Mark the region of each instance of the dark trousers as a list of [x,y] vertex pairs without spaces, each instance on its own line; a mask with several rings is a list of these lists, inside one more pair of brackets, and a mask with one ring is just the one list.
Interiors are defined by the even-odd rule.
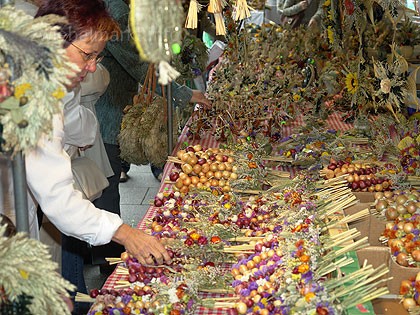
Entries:
[[[76,292],[85,293],[86,295],[87,291],[83,272],[84,268],[84,257],[83,259],[84,250],[86,250],[86,243],[77,239],[62,234],[62,274],[63,278],[67,280],[76,286],[76,291],[70,293],[73,299],[76,293]],[[74,310],[71,314],[76,315],[87,314],[90,306],[88,303],[84,303],[74,302]]]
[[[121,170],[122,170],[119,145],[105,144],[105,147],[114,175],[108,178],[109,182],[109,186],[104,190],[100,198],[96,199],[93,203],[98,208],[103,209],[121,216],[120,207],[119,181]],[[125,250],[124,247],[114,242],[105,245],[92,247],[92,264],[102,264],[106,263],[105,258],[108,257],[119,257],[121,253]]]

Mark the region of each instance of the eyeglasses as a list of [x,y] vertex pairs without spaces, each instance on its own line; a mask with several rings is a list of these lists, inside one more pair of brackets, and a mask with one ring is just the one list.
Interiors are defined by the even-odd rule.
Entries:
[[86,52],[82,49],[73,43],[69,43],[76,48],[83,54],[83,58],[86,62],[90,62],[94,61],[96,64],[100,62],[104,57],[103,55],[99,55],[95,53],[88,53]]

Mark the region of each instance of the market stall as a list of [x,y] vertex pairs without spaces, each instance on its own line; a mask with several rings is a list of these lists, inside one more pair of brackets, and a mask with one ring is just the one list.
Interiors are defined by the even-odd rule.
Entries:
[[[96,301],[90,314],[105,310],[107,302],[128,312],[176,314],[348,314],[394,312],[406,312],[397,301],[402,298],[404,308],[415,313],[415,280],[407,278],[418,273],[416,228],[418,205],[418,126],[415,118],[407,119],[406,106],[417,103],[415,84],[416,70],[409,72],[407,60],[400,46],[407,42],[415,43],[414,28],[406,14],[402,21],[394,2],[364,4],[357,1],[327,1],[319,6],[323,27],[322,32],[269,25],[248,26],[238,32],[234,22],[237,16],[226,13],[228,41],[226,51],[211,76],[207,92],[213,103],[213,109],[195,111],[183,130],[167,163],[159,193],[138,227],[160,237],[175,259],[171,266],[141,266],[126,253],[122,257],[110,258],[110,262],[119,264],[102,289],[92,293],[88,301]],[[216,7],[211,8],[216,16],[222,11]],[[398,200],[395,209],[390,199]],[[385,223],[382,219],[399,221]],[[407,282],[399,288],[405,276]]]

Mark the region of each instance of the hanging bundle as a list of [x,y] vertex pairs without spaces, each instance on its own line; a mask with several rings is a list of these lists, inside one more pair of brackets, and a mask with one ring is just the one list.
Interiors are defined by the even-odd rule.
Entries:
[[235,19],[236,21],[245,19],[250,17],[251,16],[248,4],[247,5],[247,0],[237,0],[235,7],[235,11],[236,11],[235,15]]
[[131,0],[130,13],[130,20],[134,41],[142,59],[158,65],[159,73],[159,83],[165,85],[178,77],[179,73],[173,68],[169,64],[173,55],[180,53],[180,48],[182,25],[182,21],[184,14],[179,1],[173,0],[163,0],[159,1],[147,0]]
[[188,13],[185,24],[185,28],[192,29],[196,29],[198,26],[198,14],[201,10],[202,9],[202,5],[197,2],[199,1],[195,0],[191,0],[190,3]]
[[222,13],[223,9],[226,5],[226,1],[224,0],[210,0],[208,8],[208,13],[213,13],[215,21],[216,29],[216,35],[226,35],[226,28]]
[[[133,105],[128,107],[122,120],[121,129],[118,140],[120,145],[121,153],[120,155],[122,159],[132,164],[141,165],[151,163],[157,166],[163,166],[167,158],[167,105],[163,86],[162,89],[163,97],[155,95],[156,81],[157,81],[154,67],[151,63],[148,70],[144,84],[139,95],[135,96],[133,100]],[[174,135],[176,133],[174,127]]]

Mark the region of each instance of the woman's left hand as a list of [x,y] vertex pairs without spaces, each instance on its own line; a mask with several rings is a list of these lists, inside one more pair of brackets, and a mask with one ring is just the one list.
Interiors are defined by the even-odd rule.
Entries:
[[191,103],[197,103],[203,106],[204,109],[208,109],[211,107],[211,103],[209,99],[207,99],[203,92],[202,92],[199,90],[192,90],[193,92],[192,96],[190,100]]

